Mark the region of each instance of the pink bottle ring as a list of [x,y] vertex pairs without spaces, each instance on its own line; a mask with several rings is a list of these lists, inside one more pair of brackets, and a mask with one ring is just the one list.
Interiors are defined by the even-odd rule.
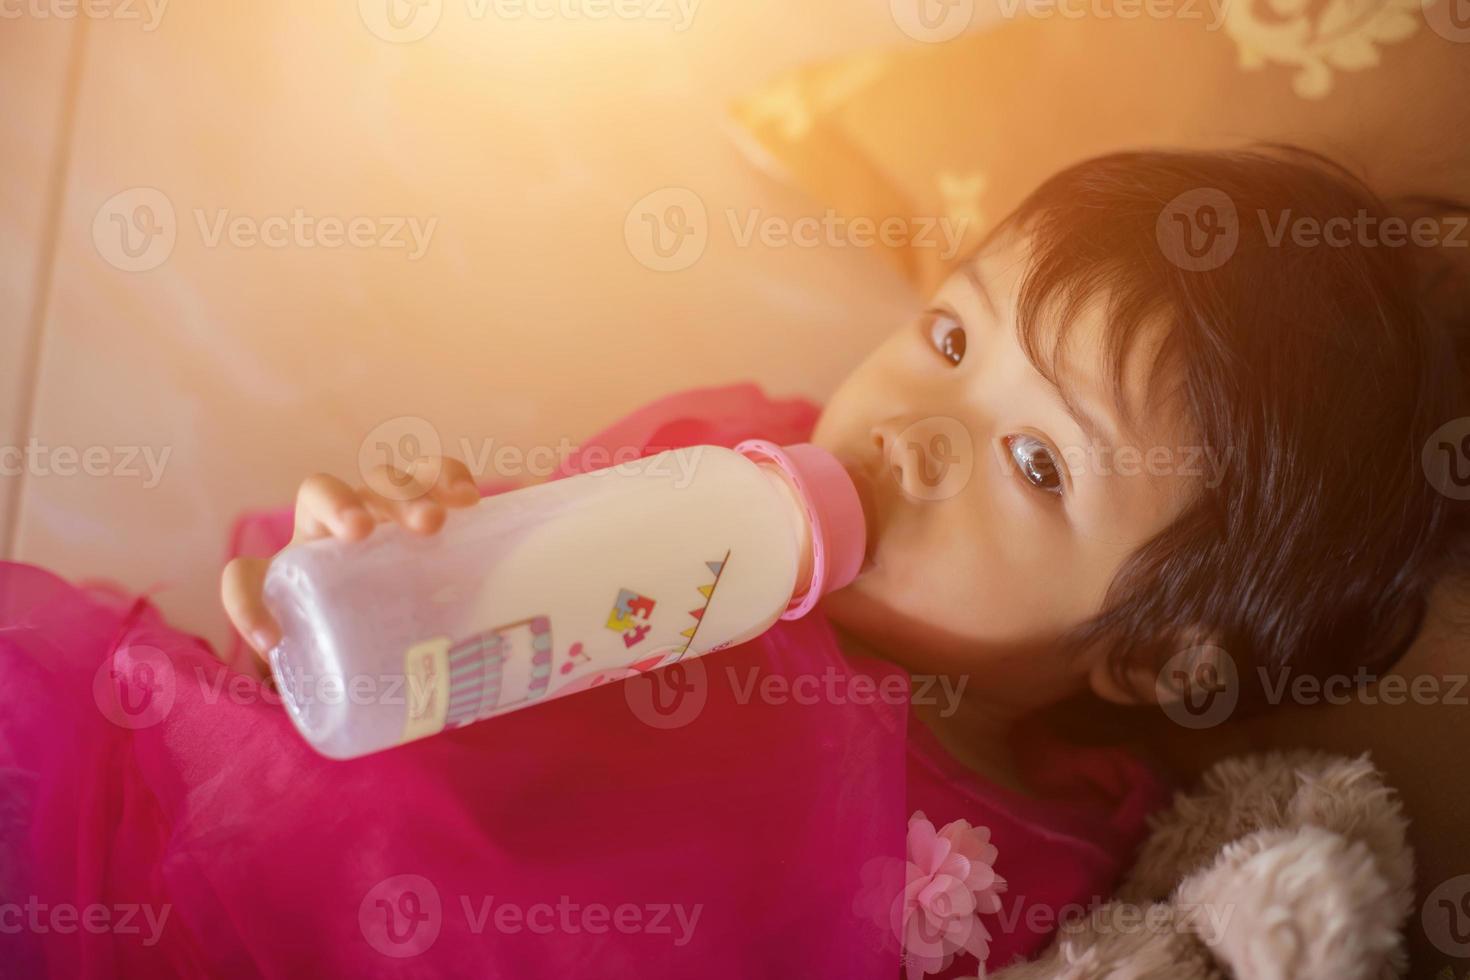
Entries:
[[805,443],[782,447],[766,440],[751,439],[734,446],[736,451],[757,462],[765,461],[776,465],[791,481],[802,503],[810,528],[812,544],[812,579],[802,594],[792,598],[780,619],[793,620],[806,615],[826,593],[845,586],[857,575],[862,563],[866,542],[865,524],[860,501],[850,478],[836,458],[821,448]]

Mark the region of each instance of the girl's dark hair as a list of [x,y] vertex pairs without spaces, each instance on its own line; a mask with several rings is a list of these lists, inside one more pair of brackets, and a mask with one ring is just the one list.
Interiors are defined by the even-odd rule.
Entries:
[[[1180,517],[1132,556],[1112,584],[1103,612],[1073,637],[1080,648],[1105,647],[1120,682],[1138,665],[1155,670],[1199,638],[1224,648],[1237,667],[1246,704],[1260,695],[1259,668],[1327,675],[1386,668],[1404,652],[1421,627],[1432,587],[1460,558],[1465,505],[1431,481],[1421,460],[1431,433],[1470,413],[1456,339],[1465,329],[1464,276],[1444,275],[1444,248],[1423,247],[1429,236],[1449,247],[1470,240],[1462,221],[1444,216],[1407,242],[1389,207],[1356,177],[1322,156],[1289,146],[1227,152],[1124,152],[1086,160],[1048,179],[995,231],[1021,233],[1031,249],[1020,292],[1018,322],[1023,345],[1038,369],[1055,381],[1061,335],[1089,302],[1106,303],[1108,366],[1117,392],[1131,346],[1151,324],[1165,326],[1153,371],[1186,412],[1198,441],[1228,461],[1218,486],[1205,486]],[[1419,201],[1433,210],[1465,210],[1448,202]]]

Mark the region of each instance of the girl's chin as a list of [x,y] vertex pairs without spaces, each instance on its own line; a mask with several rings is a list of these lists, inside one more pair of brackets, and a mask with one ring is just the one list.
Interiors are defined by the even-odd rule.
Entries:
[[962,653],[963,646],[952,637],[923,620],[915,619],[887,607],[875,596],[865,591],[861,578],[851,585],[824,598],[822,609],[829,619],[848,639],[847,648],[860,645],[865,653],[895,662],[911,671],[951,671],[962,668],[967,659]]

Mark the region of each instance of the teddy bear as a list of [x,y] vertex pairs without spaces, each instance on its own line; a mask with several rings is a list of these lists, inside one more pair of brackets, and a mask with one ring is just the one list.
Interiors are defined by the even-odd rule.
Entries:
[[1113,898],[1087,917],[1066,923],[1040,958],[990,973],[991,980],[1226,980],[1308,980],[1380,980],[1403,977],[1408,969],[1402,931],[1413,904],[1413,860],[1400,803],[1366,755],[1349,759],[1305,750],[1240,757],[1220,762],[1204,774],[1196,791],[1178,794],[1170,807],[1157,816],[1132,868]]

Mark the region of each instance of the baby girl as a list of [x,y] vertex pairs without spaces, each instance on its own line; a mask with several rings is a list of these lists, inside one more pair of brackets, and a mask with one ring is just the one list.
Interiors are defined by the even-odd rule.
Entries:
[[[1415,250],[1354,244],[1308,247],[1269,233],[1280,221],[1382,215],[1385,207],[1357,181],[1321,158],[1288,149],[1246,153],[1127,153],[1086,161],[1046,181],[955,271],[924,310],[861,363],[828,401],[810,438],[841,458],[863,487],[870,525],[870,560],[862,576],[822,605],[848,653],[877,654],[917,676],[960,679],[958,703],[915,700],[908,796],[915,809],[988,827],[1012,892],[1033,903],[1083,900],[1107,875],[1072,881],[1037,850],[1085,849],[1109,838],[1076,831],[1077,799],[1056,800],[1056,764],[1018,751],[1017,729],[1043,709],[1086,692],[1122,704],[1181,698],[1226,668],[1248,703],[1274,670],[1335,674],[1393,663],[1416,635],[1430,589],[1450,559],[1450,500],[1422,477],[1418,454],[1432,430],[1463,411],[1448,331],[1428,313]],[[323,475],[306,480],[297,499],[296,538],[364,536],[381,520],[433,534],[450,508],[474,503],[478,494],[464,465],[447,459],[417,499],[401,502]],[[237,559],[224,575],[224,601],[240,631],[263,653],[277,634],[259,599],[265,560]],[[1100,815],[1125,838],[1136,834],[1148,771],[1102,755],[1081,767],[1093,785],[1124,774]],[[1035,948],[1036,935],[1005,936],[989,921],[991,964]],[[1221,226],[1220,200],[1234,207],[1227,253],[1208,254]],[[1198,198],[1204,218],[1180,209]]]
[[[1128,152],[1084,161],[1047,180],[956,269],[925,308],[857,366],[817,416],[740,388],[665,398],[603,437],[635,442],[677,429],[684,441],[810,440],[834,452],[859,482],[870,527],[866,569],[810,617],[708,658],[709,705],[698,723],[666,733],[628,722],[618,692],[591,692],[361,761],[328,764],[295,745],[276,711],[194,721],[232,745],[195,761],[174,743],[172,797],[189,805],[156,822],[158,835],[209,837],[176,875],[239,918],[192,939],[187,957],[220,940],[231,952],[210,969],[388,971],[393,931],[436,908],[435,937],[409,951],[437,974],[527,975],[878,976],[971,973],[1036,953],[1066,913],[1105,898],[1167,791],[1148,766],[1118,749],[1068,747],[1036,720],[1064,701],[1145,705],[1188,698],[1226,672],[1247,709],[1275,671],[1341,675],[1391,664],[1416,636],[1432,585],[1449,568],[1464,521],[1420,467],[1426,439],[1467,407],[1447,322],[1433,311],[1422,248],[1311,244],[1272,234],[1281,221],[1387,216],[1386,206],[1347,172],[1300,150],[1221,153]],[[467,893],[534,895],[574,863],[633,902],[704,895],[683,945],[563,926],[555,939],[480,935]],[[294,538],[361,538],[389,520],[428,535],[480,494],[462,462],[430,460],[418,496],[382,495],[323,474],[305,480],[295,503]],[[836,671],[846,678],[903,674],[964,695],[892,707],[737,705],[721,687],[721,663],[772,672]],[[225,569],[222,600],[240,634],[263,655],[279,636],[260,599],[268,559],[240,557]],[[311,861],[312,904],[296,898],[261,838]],[[964,882],[964,914],[934,907],[922,890],[942,865]],[[908,876],[889,891],[867,858],[902,856],[906,825]],[[280,923],[251,932],[249,902],[275,907]],[[262,857],[251,874],[223,870],[224,856]]]

